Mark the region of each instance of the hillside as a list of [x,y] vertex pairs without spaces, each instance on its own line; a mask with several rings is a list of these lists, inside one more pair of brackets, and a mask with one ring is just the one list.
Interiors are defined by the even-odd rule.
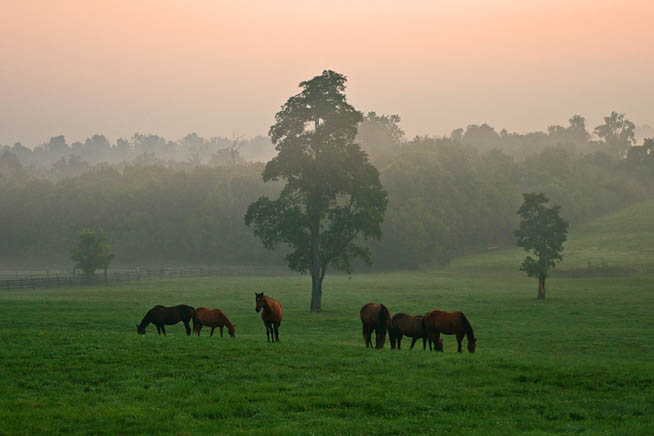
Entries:
[[[564,250],[564,260],[553,270],[553,275],[582,276],[645,274],[654,273],[654,200],[648,200],[631,206],[606,216],[591,221],[570,231]],[[519,270],[519,266],[526,253],[518,247],[456,258],[442,272],[460,273],[523,274]]]

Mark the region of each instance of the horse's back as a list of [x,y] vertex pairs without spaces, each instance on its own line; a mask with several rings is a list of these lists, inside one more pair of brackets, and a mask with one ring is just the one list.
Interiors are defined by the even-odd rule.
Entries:
[[404,335],[412,337],[420,337],[424,336],[423,319],[423,315],[413,316],[401,313],[393,316],[392,321],[392,327],[397,329]]
[[272,321],[278,324],[281,323],[283,316],[282,306],[280,302],[270,297],[265,297],[265,299],[269,308],[269,314],[264,309],[261,316],[262,320],[267,321],[265,320]]
[[360,313],[361,320],[364,325],[371,325],[376,327],[378,326],[385,329],[390,328],[392,323],[392,319],[388,310],[383,304],[377,303],[367,303],[361,308]]
[[425,315],[423,319],[425,328],[433,328],[444,334],[456,334],[461,332],[463,327],[462,316],[462,312],[458,311],[452,312],[448,312],[440,310],[433,310]]
[[196,317],[202,324],[207,325],[211,325],[218,326],[225,323],[227,319],[222,310],[218,309],[209,309],[204,307],[200,307],[195,309]]
[[378,314],[381,309],[381,305],[377,303],[368,303],[361,307],[360,315],[362,322],[367,323],[372,322],[370,321],[375,320],[378,318]]

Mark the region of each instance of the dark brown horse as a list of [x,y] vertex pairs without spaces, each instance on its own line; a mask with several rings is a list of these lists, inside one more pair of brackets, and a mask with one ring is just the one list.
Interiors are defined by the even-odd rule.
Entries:
[[206,325],[211,327],[210,337],[212,336],[216,327],[220,328],[220,336],[223,337],[223,328],[226,326],[231,337],[235,337],[235,327],[223,312],[219,309],[210,309],[203,307],[199,307],[195,309],[195,314],[193,320],[193,330],[199,337],[202,327]]
[[469,322],[463,313],[459,311],[455,312],[447,312],[439,310],[433,310],[425,315],[423,321],[424,328],[430,342],[430,347],[432,342],[436,343],[436,341],[440,338],[440,334],[452,334],[456,335],[458,346],[458,352],[462,353],[461,345],[464,335],[467,339],[467,348],[470,353],[474,353],[476,346],[476,339],[472,328]]
[[379,349],[383,348],[387,331],[390,327],[391,323],[391,318],[390,313],[386,307],[382,304],[372,303],[368,303],[361,308],[360,312],[360,316],[363,326],[363,338],[367,348],[372,347],[371,336],[372,332],[375,331],[376,337],[376,344],[375,348]]
[[266,331],[268,342],[279,342],[279,329],[282,319],[282,306],[278,301],[264,295],[264,293],[255,293],[256,308],[255,308],[256,312],[262,311],[261,317],[266,327]]
[[191,335],[191,329],[189,323],[193,317],[195,312],[194,308],[187,305],[180,305],[172,307],[167,307],[160,305],[158,305],[149,310],[139,325],[137,325],[137,333],[141,334],[145,334],[145,329],[151,322],[156,326],[158,334],[166,334],[164,325],[173,325],[179,323],[180,321],[184,323],[187,335]]
[[[398,313],[393,316],[391,322],[391,326],[389,330],[389,336],[392,350],[393,348],[401,349],[401,341],[404,335],[412,338],[410,349],[412,349],[418,339],[422,338],[423,342],[423,350],[426,349],[427,336],[424,329],[422,315],[412,316],[402,313]],[[436,349],[442,352],[442,341],[439,336]]]

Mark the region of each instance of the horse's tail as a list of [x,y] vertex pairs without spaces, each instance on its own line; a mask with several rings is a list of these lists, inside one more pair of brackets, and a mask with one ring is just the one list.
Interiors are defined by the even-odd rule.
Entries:
[[191,314],[192,314],[191,318],[193,322],[193,330],[194,332],[198,330],[197,329],[199,321],[197,316],[197,312],[195,308],[191,307]]
[[464,330],[466,335],[469,340],[474,339],[474,333],[470,323],[469,322],[465,316],[463,312],[460,312]]
[[380,308],[379,317],[380,327],[385,331],[389,329],[390,327],[388,321],[390,318],[390,313],[386,307],[382,304],[380,304]]

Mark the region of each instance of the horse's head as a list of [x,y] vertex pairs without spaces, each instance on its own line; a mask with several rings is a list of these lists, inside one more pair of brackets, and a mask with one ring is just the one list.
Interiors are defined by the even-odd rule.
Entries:
[[378,349],[382,349],[384,345],[386,336],[386,330],[384,330],[382,334],[378,331],[377,331],[375,336],[376,340],[376,344],[375,348]]
[[468,351],[471,353],[473,353],[475,352],[476,344],[476,338],[472,338],[474,339],[468,339],[467,344]]
[[439,336],[436,344],[435,345],[435,350],[442,352],[443,352],[443,341],[441,336]]
[[228,327],[228,331],[229,335],[233,338],[235,337],[235,325],[230,326],[232,327]]
[[261,293],[257,293],[255,290],[255,298],[256,304],[255,311],[258,312],[262,309],[264,302],[264,296],[263,292]]
[[136,325],[137,329],[137,333],[141,335],[144,335],[145,333],[145,328],[143,327],[138,326],[140,325]]

